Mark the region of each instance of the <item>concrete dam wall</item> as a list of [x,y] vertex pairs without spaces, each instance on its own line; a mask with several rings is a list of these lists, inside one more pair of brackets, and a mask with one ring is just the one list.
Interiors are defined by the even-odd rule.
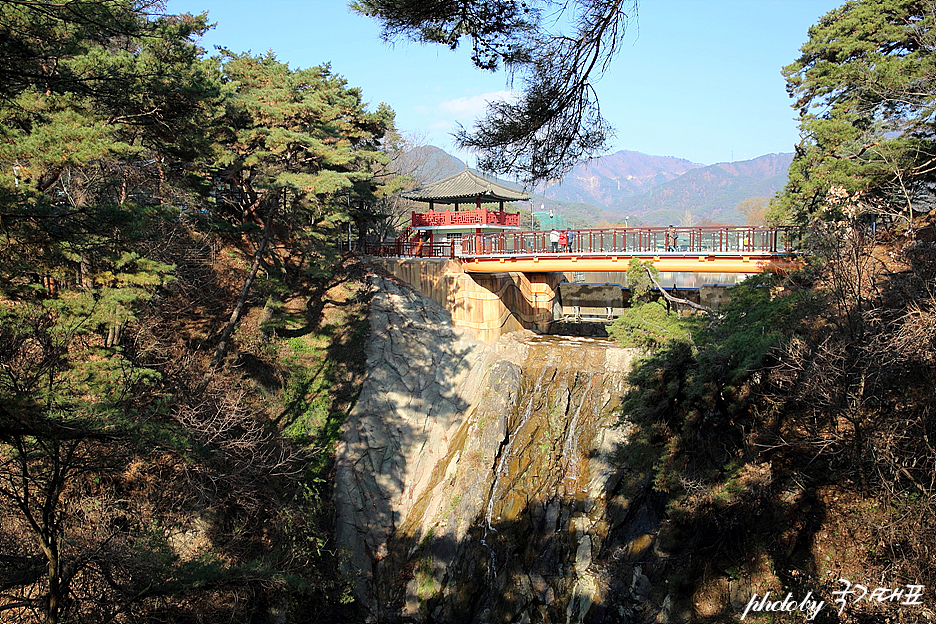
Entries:
[[[630,301],[630,291],[617,284],[576,284],[571,273],[465,273],[457,260],[409,258],[372,258],[371,262],[405,282],[449,311],[455,327],[471,330],[483,342],[490,343],[507,333],[527,328],[542,333],[549,333],[550,323],[562,320],[610,320],[619,316]],[[730,287],[714,285],[693,289],[672,289],[677,296],[717,309],[730,299]]]
[[534,274],[512,273],[468,274],[463,271],[458,261],[443,259],[372,258],[371,262],[408,284],[449,311],[455,328],[470,329],[482,342],[493,343],[503,334],[526,328],[545,332],[554,318],[554,306],[557,300],[557,289],[564,277],[562,273],[542,273]]

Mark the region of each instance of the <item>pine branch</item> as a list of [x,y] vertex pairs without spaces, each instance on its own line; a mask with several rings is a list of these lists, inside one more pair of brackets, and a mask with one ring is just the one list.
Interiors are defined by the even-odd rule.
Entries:
[[648,276],[664,298],[671,303],[679,305],[685,305],[694,309],[705,312],[713,321],[717,316],[713,309],[686,299],[676,297],[667,292],[663,286],[657,281],[648,267],[645,267]]

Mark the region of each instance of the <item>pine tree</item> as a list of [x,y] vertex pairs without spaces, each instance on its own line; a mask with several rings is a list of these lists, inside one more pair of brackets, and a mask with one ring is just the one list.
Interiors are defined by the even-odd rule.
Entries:
[[[208,148],[204,130],[219,88],[217,73],[198,59],[200,51],[192,39],[205,30],[204,18],[162,16],[150,19],[132,2],[68,2],[61,4],[7,2],[3,3],[3,27],[11,36],[3,44],[16,47],[15,64],[8,58],[2,70],[11,78],[0,104],[0,218],[6,243],[0,252],[6,278],[1,286],[9,296],[37,283],[56,288],[65,283],[82,288],[92,283],[94,270],[112,271],[121,254],[113,238],[129,239],[148,228],[146,221],[188,174],[183,166]],[[107,19],[108,27],[95,29],[95,24]]]
[[[222,59],[226,91],[226,111],[222,121],[216,163],[217,209],[236,225],[257,225],[252,264],[235,308],[221,335],[212,366],[218,366],[226,350],[228,341],[242,313],[250,288],[272,240],[277,240],[301,258],[316,254],[339,222],[367,213],[361,207],[374,202],[380,186],[375,179],[375,166],[388,160],[380,150],[380,141],[393,122],[393,112],[383,104],[374,112],[366,111],[359,89],[347,88],[345,80],[333,74],[328,66],[292,71],[271,53],[261,56],[227,54]],[[355,216],[351,206],[359,207]]]
[[933,120],[936,92],[932,87],[936,74],[936,13],[931,3],[908,0],[853,0],[823,16],[809,31],[809,41],[801,48],[802,56],[783,70],[795,108],[799,110],[802,139],[790,171],[790,178],[779,207],[800,222],[829,207],[828,196],[833,189],[858,198],[876,211],[911,220],[917,203],[928,204],[932,202],[930,187],[934,178],[936,151]]
[[202,130],[218,90],[217,73],[201,61],[193,37],[205,29],[204,18],[146,15],[144,3],[119,0],[44,2],[0,1],[0,83],[0,466],[0,508],[3,512],[2,543],[19,545],[4,562],[7,574],[0,609],[4,621],[65,621],[71,618],[101,621],[112,617],[133,600],[132,568],[151,555],[147,549],[137,550],[119,526],[96,526],[79,500],[98,501],[104,507],[110,496],[101,489],[127,462],[134,444],[160,404],[155,391],[161,375],[137,362],[124,347],[122,333],[145,302],[171,281],[171,265],[144,257],[133,247],[153,232],[167,194],[188,174],[178,175],[206,143]]
[[386,41],[403,38],[455,48],[465,39],[472,47],[472,62],[482,70],[506,69],[522,86],[516,101],[490,103],[487,114],[472,131],[459,131],[455,137],[459,145],[480,154],[479,168],[530,182],[559,178],[580,161],[600,153],[614,132],[601,114],[593,83],[611,64],[631,20],[637,18],[636,0],[576,0],[560,3],[562,19],[543,18],[556,7],[549,0],[474,0],[426,2],[418,0],[356,0],[350,7],[379,21]]

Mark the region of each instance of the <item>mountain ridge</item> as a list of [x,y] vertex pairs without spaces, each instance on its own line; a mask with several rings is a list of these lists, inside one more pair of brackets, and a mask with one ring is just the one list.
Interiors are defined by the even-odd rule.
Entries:
[[665,182],[643,194],[625,198],[608,208],[615,212],[637,216],[648,222],[658,224],[683,219],[687,216],[726,223],[744,223],[744,217],[734,209],[742,200],[754,197],[770,198],[786,184],[788,170],[793,157],[792,153],[764,155],[751,160],[719,163],[691,170],[674,180]]
[[670,156],[655,156],[627,150],[621,150],[612,154],[590,160],[575,167],[563,180],[545,184],[539,191],[548,198],[563,201],[593,203],[607,207],[612,206],[616,197],[636,195],[673,180],[693,169],[704,166],[687,160]]
[[[673,156],[655,156],[629,150],[621,150],[612,154],[592,159],[573,168],[565,178],[536,186],[531,194],[534,206],[557,210],[577,227],[586,227],[627,221],[631,224],[663,225],[677,222],[688,224],[703,222],[744,223],[745,217],[735,209],[741,201],[754,197],[771,197],[785,186],[793,153],[773,153],[750,159],[704,165]],[[458,172],[466,166],[463,161],[433,146],[429,146],[438,179]]]

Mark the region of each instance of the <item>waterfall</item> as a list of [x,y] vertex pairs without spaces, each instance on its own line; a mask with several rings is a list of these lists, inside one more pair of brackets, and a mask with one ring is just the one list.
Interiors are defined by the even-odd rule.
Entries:
[[[508,428],[506,442],[499,454],[494,472],[494,480],[488,500],[485,518],[485,527],[489,530],[494,530],[491,524],[493,506],[499,491],[498,487],[507,463],[511,457],[512,450],[516,437]],[[513,429],[518,431],[526,425],[534,411],[534,398],[539,397],[542,392],[544,378],[548,371],[548,367],[543,367],[534,387],[531,397],[522,409],[522,416],[518,424]]]
[[[621,520],[609,517],[608,505],[622,471],[612,456],[627,433],[617,408],[633,353],[602,339],[539,336],[525,330],[504,336],[495,345],[485,346],[443,325],[428,333],[421,325],[437,322],[431,304],[375,299],[381,332],[372,341],[374,370],[345,429],[336,469],[339,537],[350,551],[349,571],[359,576],[358,593],[375,620],[454,622],[583,622],[600,598],[600,573],[595,562],[607,542],[611,526]],[[405,307],[407,336],[394,335],[389,308]],[[441,332],[449,343],[436,342]],[[426,388],[412,397],[412,388]]]

